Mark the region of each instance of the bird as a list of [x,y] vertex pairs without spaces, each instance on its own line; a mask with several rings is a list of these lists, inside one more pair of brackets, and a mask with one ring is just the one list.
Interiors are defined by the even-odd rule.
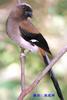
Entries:
[[[19,31],[18,32],[17,34],[16,32],[16,34],[19,39],[21,36],[21,38],[28,42],[33,46],[35,45],[39,47],[38,48],[39,53],[43,59],[43,60],[47,67],[48,64],[49,66],[50,61],[48,55],[49,53],[52,57],[52,54],[50,50],[49,46],[46,40],[36,27],[34,25],[30,19],[31,18],[32,20],[33,13],[32,8],[29,4],[25,3],[21,3],[17,5],[16,6],[11,12],[7,21],[7,33],[9,36],[10,37],[13,39],[15,38],[15,32]],[[60,99],[60,100],[64,100],[61,89],[60,88],[59,84],[56,78],[52,69],[50,69],[48,73],[53,83],[58,95]],[[13,37],[11,37],[10,30],[12,31]],[[19,33],[20,35],[20,37],[19,37],[18,36]],[[11,26],[10,28],[9,30],[9,26]],[[8,24],[9,21],[10,24]],[[13,23],[13,24],[10,23],[14,22]],[[17,43],[17,38],[16,41]]]

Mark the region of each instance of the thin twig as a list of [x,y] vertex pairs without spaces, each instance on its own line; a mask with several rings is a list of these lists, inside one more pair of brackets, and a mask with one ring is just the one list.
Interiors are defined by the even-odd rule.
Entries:
[[21,91],[23,91],[25,87],[25,55],[24,50],[21,50],[20,57],[21,70]]
[[46,68],[39,74],[35,80],[28,88],[24,89],[24,91],[22,91],[18,99],[19,100],[23,100],[24,97],[28,94],[37,86],[40,81],[48,72],[57,61],[62,57],[65,52],[67,52],[67,46],[63,48],[57,55]]

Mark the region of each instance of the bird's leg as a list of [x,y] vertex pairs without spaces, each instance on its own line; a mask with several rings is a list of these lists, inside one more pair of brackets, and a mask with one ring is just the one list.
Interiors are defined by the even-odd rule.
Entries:
[[25,56],[24,49],[21,49],[20,56],[20,62],[21,66],[20,64],[21,68],[21,91],[23,91],[25,87]]

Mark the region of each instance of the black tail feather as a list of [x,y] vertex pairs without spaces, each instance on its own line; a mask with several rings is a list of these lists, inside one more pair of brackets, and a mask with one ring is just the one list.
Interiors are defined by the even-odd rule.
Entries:
[[[58,96],[59,96],[60,100],[64,100],[60,87],[58,82],[52,70],[52,69],[48,72],[51,79],[57,92]],[[43,56],[45,64],[46,64],[46,67],[49,63],[49,62],[46,56]]]

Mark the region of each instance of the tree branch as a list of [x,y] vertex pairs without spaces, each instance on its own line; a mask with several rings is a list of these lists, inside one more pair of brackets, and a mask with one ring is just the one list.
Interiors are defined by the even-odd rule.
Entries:
[[24,49],[21,49],[20,56],[20,62],[21,66],[20,64],[21,68],[20,67],[21,71],[20,69],[21,72],[21,91],[23,91],[25,87],[25,56]]
[[22,91],[18,99],[19,100],[23,100],[23,98],[33,90],[38,84],[41,80],[48,72],[57,61],[62,57],[65,52],[67,52],[67,46],[63,48],[57,55],[50,63],[43,71],[39,74],[31,85],[27,88]]

